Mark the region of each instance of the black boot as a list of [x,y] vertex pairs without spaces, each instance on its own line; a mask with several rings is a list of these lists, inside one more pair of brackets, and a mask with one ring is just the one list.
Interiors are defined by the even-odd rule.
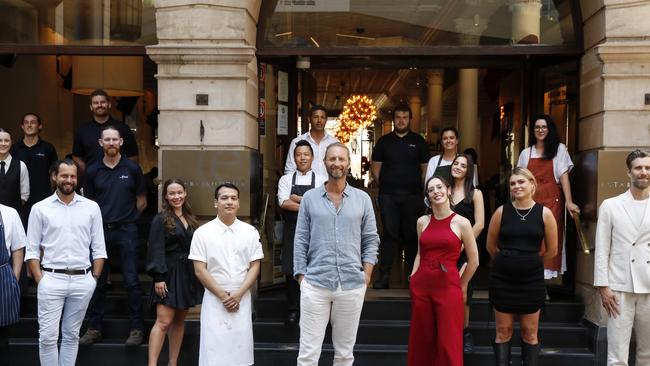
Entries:
[[472,334],[470,333],[469,328],[465,328],[463,334],[463,352],[467,354],[473,353],[473,348],[474,346]]
[[539,362],[540,344],[529,344],[522,341],[522,366],[538,366]]
[[389,287],[390,272],[390,268],[385,269],[381,268],[379,271],[378,275],[374,282],[373,287],[375,289],[388,289]]
[[508,342],[500,343],[493,342],[493,346],[495,358],[495,366],[509,366],[511,363],[511,343],[509,340]]

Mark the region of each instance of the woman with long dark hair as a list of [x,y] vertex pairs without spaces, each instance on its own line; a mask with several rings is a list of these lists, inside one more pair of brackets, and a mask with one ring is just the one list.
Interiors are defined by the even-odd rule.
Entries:
[[[468,284],[478,265],[478,252],[472,227],[469,221],[451,210],[450,203],[451,187],[445,179],[435,175],[426,181],[425,201],[430,209],[430,214],[420,217],[417,222],[418,250],[410,280],[410,289],[412,304],[408,354],[408,366],[463,366],[463,345],[462,340],[463,318],[463,299],[466,295]],[[463,245],[467,256],[467,264],[461,276],[456,266]]]
[[545,302],[546,292],[544,282],[544,268],[542,254],[542,242],[545,241],[544,258],[551,258],[557,254],[557,230],[554,216],[548,208],[533,200],[533,196],[538,188],[533,174],[528,169],[517,167],[513,171],[509,181],[510,193],[514,201],[505,204],[497,209],[491,219],[487,236],[487,249],[493,260],[489,281],[489,300],[494,309],[496,325],[496,336],[493,344],[497,366],[510,366],[513,325],[515,318],[519,317],[522,341],[522,365],[527,366],[538,366],[539,351],[538,328],[540,310]]
[[540,115],[535,120],[533,127],[530,131],[530,146],[521,152],[517,165],[518,167],[527,168],[535,176],[538,186],[534,197],[535,201],[550,209],[556,220],[558,236],[558,255],[544,260],[545,278],[550,279],[562,274],[566,269],[566,254],[564,250],[564,212],[565,206],[571,215],[581,212],[579,208],[573,201],[569,177],[569,173],[574,166],[566,146],[560,140],[555,123],[549,115]]
[[[482,192],[474,186],[473,180],[466,178],[474,176],[474,171],[475,165],[472,158],[467,154],[459,154],[453,161],[451,167],[451,175],[453,179],[451,190],[451,203],[453,211],[469,220],[475,239],[478,238],[484,227],[484,204]],[[471,280],[468,284],[467,295],[464,299],[465,311],[464,321],[463,342],[464,351],[469,353],[473,351],[473,340],[468,328],[469,324],[469,320],[470,308],[473,290]],[[459,271],[467,262],[467,255],[463,249],[458,264]]]
[[151,303],[156,306],[156,321],[150,333],[148,360],[150,366],[156,365],[166,334],[169,339],[169,366],[176,365],[181,346],[184,333],[184,322],[189,308],[201,303],[204,288],[195,276],[192,261],[188,260],[188,256],[191,242],[194,231],[199,225],[187,200],[186,184],[179,178],[170,178],[163,185],[162,211],[154,217],[151,226],[148,244],[147,263],[147,271],[153,278],[154,282],[151,294]]

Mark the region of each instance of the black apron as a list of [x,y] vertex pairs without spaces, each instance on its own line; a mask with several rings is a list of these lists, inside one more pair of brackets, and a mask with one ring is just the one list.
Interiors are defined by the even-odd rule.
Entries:
[[451,173],[451,164],[446,166],[440,166],[441,163],[443,159],[443,155],[441,154],[433,174],[435,176],[439,176],[445,179],[449,184],[453,184]]
[[5,237],[5,230],[1,212],[0,215],[0,327],[8,326],[17,322],[19,318],[20,306],[20,289],[17,281],[14,275],[10,261],[11,257],[7,251]]
[[[283,243],[281,261],[282,259],[282,270],[284,274],[293,276],[293,261],[294,239],[298,212],[284,210]],[[297,172],[293,173],[291,190],[290,194],[294,194],[302,197],[306,192],[315,187],[315,174],[312,170],[311,185],[296,185],[296,176]]]

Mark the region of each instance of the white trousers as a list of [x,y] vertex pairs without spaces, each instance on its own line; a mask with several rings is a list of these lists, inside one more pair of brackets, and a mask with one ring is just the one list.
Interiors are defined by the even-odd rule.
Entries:
[[619,307],[621,314],[615,318],[611,317],[608,320],[607,336],[608,342],[608,349],[607,366],[628,366],[629,348],[632,330],[634,327],[636,338],[636,366],[650,366],[650,294],[637,294],[626,292],[613,291],[619,300]]
[[[90,273],[83,275],[71,275],[43,272],[43,276],[38,285],[37,292],[39,335],[39,348],[40,362],[42,366],[74,366],[76,362],[80,328],[89,303],[96,285],[96,281]],[[61,323],[61,345],[59,354],[57,347],[60,321]]]
[[300,286],[301,290],[300,309],[300,345],[297,366],[314,366],[318,365],[327,324],[331,321],[332,333],[332,340],[335,352],[333,366],[352,366],[354,361],[353,351],[356,340],[358,326],[366,290],[365,286],[357,289],[347,290],[342,290],[340,286],[334,291],[313,286],[303,278]]

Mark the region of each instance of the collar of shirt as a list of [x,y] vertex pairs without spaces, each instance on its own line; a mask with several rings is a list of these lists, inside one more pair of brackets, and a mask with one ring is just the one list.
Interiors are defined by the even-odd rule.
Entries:
[[67,203],[66,203],[61,200],[56,192],[56,191],[49,197],[49,201],[51,202],[55,202],[57,201],[62,204],[68,206],[70,206],[80,201],[78,194],[76,193],[75,192],[73,198],[68,205]]
[[102,159],[99,161],[100,163],[99,165],[100,169],[113,170],[117,169],[119,167],[123,166],[125,163],[126,156],[122,154],[117,164],[113,167],[112,168],[108,166],[104,163],[103,157],[102,155]]
[[[316,145],[320,145],[320,143],[317,143],[312,137],[311,135],[311,131],[309,131],[302,135],[303,139],[307,139],[312,143]],[[326,132],[324,132],[324,135],[320,142],[322,142],[321,143],[330,140],[328,139],[333,139],[333,136],[332,136]],[[338,142],[338,140],[335,141]]]
[[[297,175],[303,175],[301,176],[312,175],[310,174],[314,171],[311,169],[307,171],[308,172],[303,173],[298,170],[296,170]],[[291,174],[293,174],[292,172]]]
[[[327,193],[326,187],[327,181],[325,181],[321,186],[316,189],[319,189],[320,191],[320,196],[323,197],[327,197]],[[346,185],[343,191],[343,196],[348,197],[351,193],[352,189],[349,184],[348,185],[346,181]]]
[[220,235],[229,231],[234,233],[235,232],[236,232],[239,226],[239,220],[236,218],[234,222],[230,225],[226,225],[218,216],[213,220],[216,226],[219,233]]
[[4,161],[5,163],[5,168],[7,171],[11,163],[12,159],[12,155],[10,154],[8,154],[6,159],[0,161]]

